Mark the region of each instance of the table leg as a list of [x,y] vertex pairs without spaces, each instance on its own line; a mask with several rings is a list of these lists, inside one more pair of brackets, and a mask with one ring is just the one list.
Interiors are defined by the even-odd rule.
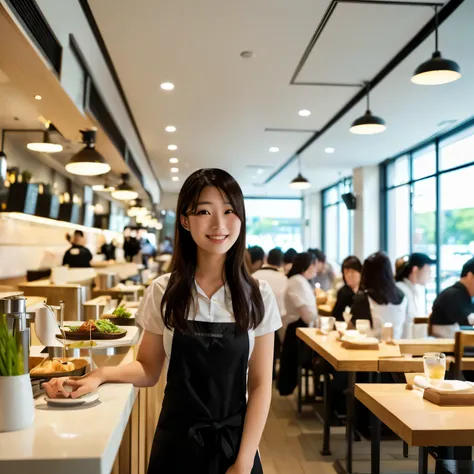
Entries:
[[297,377],[298,382],[297,393],[297,406],[298,414],[301,414],[302,408],[302,369],[301,362],[302,344],[303,344],[302,340],[298,338],[298,342],[297,345],[298,349],[298,353],[297,358],[298,356]]
[[351,474],[352,472],[352,456],[353,444],[354,422],[355,404],[354,389],[355,391],[356,373],[354,372],[348,372],[348,381],[347,404],[347,414],[346,437],[347,446],[346,461],[346,473]]
[[327,371],[324,375],[324,416],[323,443],[323,447],[321,453],[323,456],[327,456],[331,455],[330,446],[330,423],[331,419],[330,382],[330,375]]
[[378,417],[372,413],[371,416],[371,474],[380,474],[380,449],[381,427],[381,423]]
[[461,447],[454,447],[454,459],[457,460],[468,460],[468,461],[472,460],[472,447],[468,446],[463,446]]
[[404,441],[403,442],[403,454],[404,458],[408,458],[409,454],[409,448],[408,444]]
[[429,448],[420,446],[419,448],[418,463],[418,474],[427,474],[428,472],[428,449]]

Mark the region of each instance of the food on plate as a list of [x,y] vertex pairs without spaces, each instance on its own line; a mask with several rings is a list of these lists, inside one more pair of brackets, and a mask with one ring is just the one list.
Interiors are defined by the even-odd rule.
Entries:
[[34,375],[45,374],[49,374],[63,372],[70,372],[75,370],[75,363],[68,361],[64,361],[60,359],[54,359],[52,360],[47,358],[29,372]]
[[129,318],[133,315],[130,312],[125,309],[125,307],[121,306],[119,306],[114,310],[112,314],[116,317],[123,318]]
[[85,322],[80,326],[67,326],[71,332],[89,332],[112,333],[120,333],[125,332],[106,318],[102,320],[89,320]]

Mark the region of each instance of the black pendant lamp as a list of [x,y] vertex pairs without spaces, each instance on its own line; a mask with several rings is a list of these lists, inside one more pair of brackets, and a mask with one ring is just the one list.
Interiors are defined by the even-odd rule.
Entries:
[[122,181],[111,194],[112,197],[116,199],[126,201],[133,200],[138,198],[138,192],[135,191],[128,182],[129,177],[128,174],[122,174]]
[[356,119],[352,124],[350,128],[350,132],[356,134],[362,134],[367,135],[372,134],[376,134],[386,131],[386,126],[385,122],[382,118],[372,115],[370,109],[369,86],[370,82],[365,82],[366,90],[366,97],[367,107],[366,111],[364,115]]
[[460,66],[454,61],[442,57],[440,52],[438,49],[438,13],[436,5],[435,8],[435,51],[432,56],[432,58],[418,66],[411,79],[412,82],[419,85],[441,85],[455,81],[461,78],[461,73]]
[[300,158],[298,155],[298,160],[299,170],[298,175],[291,181],[289,185],[292,189],[301,190],[307,189],[311,187],[311,183],[301,174],[301,165]]
[[69,172],[76,175],[89,176],[95,176],[107,173],[111,170],[110,166],[105,160],[103,156],[95,149],[96,137],[96,130],[80,130],[85,147],[71,158],[65,168]]
[[43,140],[40,142],[31,142],[27,144],[27,149],[34,151],[48,153],[57,153],[63,151],[63,145],[52,142],[51,137],[51,132],[57,132],[56,127],[52,126],[50,122],[45,122],[45,130],[43,133]]

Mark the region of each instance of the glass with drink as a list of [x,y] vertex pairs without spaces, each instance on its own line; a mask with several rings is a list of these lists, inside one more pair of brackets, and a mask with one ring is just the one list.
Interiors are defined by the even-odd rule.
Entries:
[[443,381],[445,376],[446,368],[446,357],[444,353],[425,353],[423,356],[424,370],[425,376],[431,384],[436,385]]

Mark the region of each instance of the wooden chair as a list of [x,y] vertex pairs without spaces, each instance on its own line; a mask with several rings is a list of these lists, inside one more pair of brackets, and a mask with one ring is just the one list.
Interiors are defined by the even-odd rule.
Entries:
[[454,367],[453,374],[455,379],[459,379],[462,374],[462,359],[464,355],[465,348],[474,346],[474,331],[460,331],[455,334]]

